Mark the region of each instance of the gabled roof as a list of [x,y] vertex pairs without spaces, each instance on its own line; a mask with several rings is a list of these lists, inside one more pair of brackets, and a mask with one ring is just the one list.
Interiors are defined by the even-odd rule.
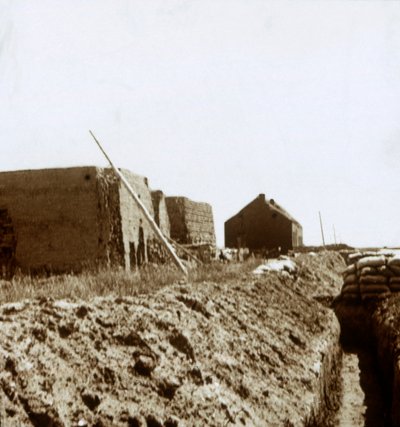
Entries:
[[243,213],[249,206],[258,201],[261,200],[273,211],[274,211],[284,216],[292,222],[298,225],[299,226],[301,226],[299,222],[295,219],[282,207],[274,201],[274,199],[267,200],[265,196],[265,194],[259,194],[258,196],[249,203],[242,208],[238,213],[234,215],[225,222],[227,222],[231,219]]
[[275,210],[285,216],[286,218],[295,223],[298,225],[300,225],[300,223],[293,217],[283,208],[272,199],[268,201],[266,199],[266,204],[273,210]]

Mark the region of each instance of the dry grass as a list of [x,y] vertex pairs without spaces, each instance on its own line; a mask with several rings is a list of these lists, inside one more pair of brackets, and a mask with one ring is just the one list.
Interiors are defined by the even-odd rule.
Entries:
[[[86,300],[98,296],[132,296],[140,294],[153,292],[165,286],[185,280],[180,272],[173,265],[150,265],[137,271],[127,272],[121,269],[90,271],[86,271],[79,274],[66,274],[43,277],[18,274],[11,281],[0,281],[0,303],[4,303],[34,298],[51,297],[56,299],[69,298],[77,298]],[[242,264],[236,263],[224,264],[217,262],[206,264],[190,269],[187,281],[192,282],[212,281],[219,283],[231,280],[254,269],[261,262],[251,259]]]

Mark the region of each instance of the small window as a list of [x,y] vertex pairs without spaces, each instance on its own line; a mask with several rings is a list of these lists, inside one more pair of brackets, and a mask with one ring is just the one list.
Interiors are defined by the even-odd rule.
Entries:
[[277,213],[275,212],[273,213],[272,214],[272,218],[276,218],[277,217]]

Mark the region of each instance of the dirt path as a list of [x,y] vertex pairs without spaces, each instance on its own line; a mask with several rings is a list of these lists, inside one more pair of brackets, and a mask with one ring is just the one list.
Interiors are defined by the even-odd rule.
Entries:
[[343,392],[342,403],[338,413],[337,424],[338,427],[385,427],[385,422],[384,405],[382,397],[382,392],[379,380],[379,376],[376,370],[374,358],[368,349],[347,349],[343,354],[342,382],[343,386]]

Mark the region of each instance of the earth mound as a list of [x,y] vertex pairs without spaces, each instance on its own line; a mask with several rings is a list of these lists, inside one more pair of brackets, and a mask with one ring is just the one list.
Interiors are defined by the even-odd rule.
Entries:
[[273,273],[258,277],[246,275],[226,283],[175,284],[154,294],[132,297],[100,297],[87,301],[44,298],[0,305],[0,412],[5,426],[188,426],[297,426],[309,424],[318,403],[324,359],[339,336],[339,327],[334,314],[323,303],[339,293],[341,285],[340,271],[345,266],[340,256],[330,252],[294,257],[299,270],[295,278]]

